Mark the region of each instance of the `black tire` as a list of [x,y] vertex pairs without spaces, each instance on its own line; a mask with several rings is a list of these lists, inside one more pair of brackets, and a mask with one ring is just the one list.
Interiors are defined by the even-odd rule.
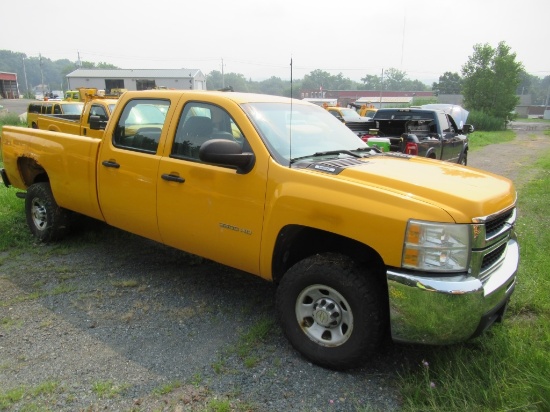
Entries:
[[381,282],[352,260],[342,255],[328,253],[309,257],[299,262],[289,269],[278,286],[276,302],[279,320],[285,334],[294,348],[311,361],[321,366],[338,370],[361,366],[369,356],[376,352],[386,335],[386,323],[388,308],[387,299]]
[[467,153],[469,152],[465,151],[462,155],[462,156],[459,163],[460,164],[464,166],[467,166]]
[[48,242],[57,240],[63,237],[68,232],[69,222],[69,212],[58,206],[53,196],[49,183],[43,182],[31,185],[27,190],[25,201],[26,220],[32,234],[42,242]]

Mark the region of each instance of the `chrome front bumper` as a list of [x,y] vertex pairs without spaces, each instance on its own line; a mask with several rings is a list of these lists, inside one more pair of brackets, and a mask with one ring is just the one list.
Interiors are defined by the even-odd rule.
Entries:
[[421,275],[396,269],[387,270],[387,279],[389,295],[391,330],[393,340],[399,342],[432,344],[436,345],[456,343],[478,335],[503,316],[506,306],[515,287],[516,274],[519,261],[519,246],[513,234],[508,238],[504,259],[482,280],[467,274],[458,276],[430,276],[426,274]]

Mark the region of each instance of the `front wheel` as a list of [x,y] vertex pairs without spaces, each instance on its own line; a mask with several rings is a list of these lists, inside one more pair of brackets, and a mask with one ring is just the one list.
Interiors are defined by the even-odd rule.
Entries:
[[280,322],[287,337],[293,346],[303,355],[318,365],[334,369],[345,369],[359,366],[377,350],[386,333],[387,301],[380,281],[346,256],[334,254],[324,254],[309,257],[292,266],[282,279],[277,291],[277,308]]
[[68,229],[69,218],[68,211],[58,206],[52,193],[49,183],[42,182],[33,184],[27,189],[25,201],[26,220],[32,234],[42,242],[47,242],[57,240],[64,236]]
[[465,151],[462,155],[462,156],[459,163],[460,164],[464,166],[468,165],[467,164],[467,151]]

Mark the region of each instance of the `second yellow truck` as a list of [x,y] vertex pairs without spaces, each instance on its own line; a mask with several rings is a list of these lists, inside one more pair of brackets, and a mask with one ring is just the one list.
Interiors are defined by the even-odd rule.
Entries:
[[[80,105],[80,110],[78,113],[64,114],[40,114],[36,116],[34,120],[35,128],[52,131],[61,132],[96,138],[102,138],[103,134],[103,129],[107,122],[117,102],[117,98],[113,96],[105,96],[96,89],[84,89],[79,89],[80,102],[57,102],[67,105]],[[90,127],[90,123],[95,120],[100,121],[103,127],[95,130]]]

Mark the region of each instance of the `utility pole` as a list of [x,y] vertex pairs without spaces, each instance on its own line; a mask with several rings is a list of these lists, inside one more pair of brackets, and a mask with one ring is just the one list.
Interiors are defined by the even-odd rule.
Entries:
[[25,63],[25,58],[24,56],[22,57],[23,67],[25,81],[26,91],[26,96],[28,99],[29,95],[29,91],[27,77]]
[[384,69],[382,69],[381,79],[380,88],[380,93],[379,108],[382,108],[382,96],[383,92],[384,78]]
[[45,97],[44,82],[43,70],[42,63],[42,58],[40,52],[39,54],[39,58],[41,77],[41,83],[43,99]]
[[224,76],[224,68],[223,57],[221,60],[221,65],[222,81],[222,89],[226,88],[225,87]]

